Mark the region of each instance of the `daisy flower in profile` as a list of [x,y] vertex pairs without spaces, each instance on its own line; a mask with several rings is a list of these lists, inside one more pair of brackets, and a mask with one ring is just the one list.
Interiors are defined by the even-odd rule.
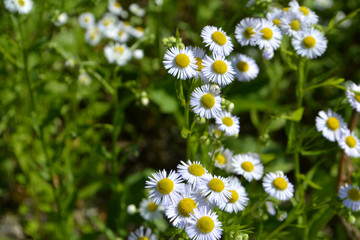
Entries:
[[165,170],[163,170],[152,174],[152,175],[146,183],[145,187],[150,189],[149,197],[153,200],[152,201],[159,205],[167,206],[173,204],[180,198],[183,191],[183,183],[181,183],[181,178],[179,174],[174,171],[170,171],[168,177]]
[[343,119],[340,115],[334,112],[330,109],[327,112],[323,111],[319,111],[319,116],[316,117],[316,125],[317,131],[321,132],[324,137],[330,141],[334,142],[340,139],[342,131],[347,128]]
[[185,230],[190,239],[203,240],[216,240],[221,238],[222,232],[221,223],[218,219],[217,214],[210,209],[204,206],[203,206],[198,209],[194,209],[194,214],[191,215],[191,218]]
[[97,25],[99,30],[104,36],[108,38],[113,39],[116,33],[116,28],[118,23],[118,19],[116,15],[108,12],[107,14],[106,12],[102,19],[101,18]]
[[191,185],[185,184],[184,190],[182,194],[180,199],[178,199],[175,203],[171,205],[166,208],[165,214],[172,224],[177,227],[181,229],[185,228],[187,224],[190,219],[190,214],[194,214],[194,209],[206,204],[206,199],[197,191]]
[[233,81],[235,72],[230,62],[226,60],[224,56],[216,55],[211,56],[213,57],[206,56],[204,60],[203,61],[203,66],[204,66],[202,70],[205,77],[211,82],[219,85],[222,86],[228,85]]
[[64,25],[67,21],[68,20],[68,16],[67,13],[63,12],[63,13],[58,14],[55,19],[54,23],[56,26],[60,26]]
[[306,22],[297,14],[291,11],[287,13],[286,13],[282,19],[282,23],[279,26],[283,34],[285,34],[289,36],[293,36],[297,34],[299,32],[303,31],[308,28],[309,28],[310,25]]
[[255,154],[249,153],[247,154],[238,154],[233,156],[233,172],[236,174],[244,176],[245,179],[250,182],[254,179],[257,180],[261,179],[262,176],[264,171],[264,168],[260,160],[259,154]]
[[207,119],[214,118],[221,112],[221,97],[218,95],[213,94],[210,90],[211,86],[209,85],[202,85],[202,86],[195,88],[191,95],[190,101],[190,105],[194,112],[200,116],[201,117],[203,117]]
[[183,49],[179,49],[175,47],[171,47],[165,53],[163,62],[165,69],[168,69],[168,73],[179,79],[181,79],[185,80],[193,77],[197,75],[196,71],[197,67],[196,62],[197,62],[190,48],[184,47]]
[[213,176],[212,174],[208,173],[207,173],[200,179],[200,183],[198,187],[199,191],[200,191],[208,198],[209,202],[217,205],[225,202],[226,203],[231,196],[231,194],[229,190],[229,180],[226,178],[219,176]]
[[131,4],[130,4],[129,8],[130,12],[131,12],[135,15],[139,17],[143,17],[145,14],[145,10],[138,5],[139,4],[133,3]]
[[85,41],[92,46],[98,45],[101,40],[101,33],[99,31],[98,27],[93,26],[88,28],[86,33],[85,36]]
[[276,215],[276,210],[272,201],[265,201],[265,207],[268,213],[272,216]]
[[152,232],[150,228],[143,229],[145,228],[142,225],[141,227],[135,230],[136,231],[129,234],[128,240],[157,240],[157,238],[155,234],[152,234]]
[[296,0],[292,0],[289,4],[291,10],[300,16],[309,24],[315,24],[317,23],[319,19],[317,15],[311,10],[308,7],[304,6],[300,6],[298,2]]
[[78,80],[81,84],[87,85],[90,85],[91,81],[91,80],[90,76],[86,73],[81,73],[80,75],[79,73]]
[[272,48],[268,47],[267,47],[262,51],[262,56],[265,60],[269,60],[273,58],[274,56],[274,50]]
[[360,144],[359,140],[354,134],[354,132],[350,132],[350,130],[346,129],[347,130],[343,130],[340,138],[338,141],[339,146],[341,147],[348,156],[357,158],[360,157]]
[[208,130],[211,137],[216,138],[214,139],[219,139],[223,134],[223,132],[218,129],[217,126],[218,125],[213,124],[209,124]]
[[258,27],[258,31],[256,34],[256,44],[258,45],[260,49],[265,49],[263,48],[269,47],[275,50],[279,48],[281,43],[282,35],[278,27],[273,24],[274,23],[266,19],[261,19]]
[[106,57],[109,63],[115,63],[119,66],[122,66],[126,64],[131,58],[131,52],[129,48],[124,44],[115,43],[111,43],[104,47],[105,58]]
[[360,211],[360,191],[358,186],[350,185],[352,184],[348,185],[347,183],[345,183],[345,187],[343,186],[340,188],[338,194],[339,194],[339,198],[342,200],[345,207],[353,211]]
[[129,32],[131,35],[138,39],[143,37],[145,35],[145,31],[142,27],[138,26],[136,27],[132,27]]
[[235,71],[235,78],[239,81],[250,81],[256,78],[259,72],[259,68],[254,59],[250,57],[243,54],[238,54],[234,56],[233,56],[230,60]]
[[355,83],[351,82],[349,82],[347,88],[348,88],[346,92],[346,96],[352,108],[354,109],[358,112],[360,112],[360,95],[359,95],[354,92],[360,92],[360,85],[356,85]]
[[5,7],[11,12],[17,12],[20,14],[28,14],[32,9],[33,5],[33,1],[31,0],[5,0],[4,3]]
[[163,216],[164,207],[160,205],[160,206],[151,200],[144,197],[140,203],[139,210],[141,216],[146,220],[151,221],[155,219],[162,218]]
[[300,32],[294,36],[291,41],[292,45],[296,51],[296,53],[303,57],[310,59],[316,58],[322,55],[326,51],[327,45],[327,40],[323,34],[318,30],[313,28],[310,28]]
[[78,18],[79,25],[83,28],[85,28],[86,29],[91,27],[94,26],[95,22],[95,18],[93,14],[89,12],[85,12],[85,13],[80,14]]
[[120,3],[115,0],[109,0],[108,5],[108,10],[112,13],[118,15],[120,15],[123,9]]
[[183,160],[177,167],[177,170],[181,177],[185,180],[190,184],[194,186],[196,186],[198,183],[199,179],[207,173],[207,170],[203,167],[201,163],[197,161],[193,162],[192,163],[189,159],[186,164]]
[[[232,172],[229,168],[229,166],[231,166],[232,159],[233,153],[228,149],[224,149],[222,146],[217,152],[217,154],[215,158],[215,161],[214,166],[221,169],[225,169],[228,172]],[[211,156],[211,153],[208,154]]]
[[117,32],[114,36],[113,40],[121,43],[125,43],[129,40],[130,36],[128,32],[124,31],[125,30],[121,27],[117,27],[116,32],[117,30]]
[[229,198],[227,203],[221,203],[219,206],[220,209],[230,213],[234,212],[236,213],[240,211],[244,210],[248,203],[249,199],[246,192],[244,187],[238,182],[235,181],[230,183],[229,190],[231,193],[231,197]]
[[238,134],[240,130],[240,125],[239,118],[235,116],[232,116],[232,114],[228,112],[224,111],[221,111],[215,118],[216,124],[218,125],[218,129],[224,132],[226,136],[233,136]]
[[201,49],[203,48],[195,47],[191,46],[190,49],[191,49],[196,60],[196,64],[197,66],[195,78],[200,78],[203,83],[208,84],[209,82],[204,75],[202,71],[203,67],[204,67],[203,62],[203,60],[205,56],[205,50]]
[[206,47],[210,46],[209,47],[213,54],[223,56],[227,56],[231,53],[233,49],[233,45],[230,37],[226,35],[226,33],[221,29],[223,28],[219,28],[212,26],[206,26],[202,29],[201,33],[201,37],[202,37]]
[[258,26],[260,22],[259,19],[253,18],[246,18],[242,20],[236,25],[235,32],[235,36],[236,40],[241,44],[239,45],[245,46],[249,45],[254,46],[256,45],[256,38],[255,34],[258,30]]
[[266,174],[263,179],[263,184],[262,184],[266,193],[275,198],[282,201],[289,200],[293,195],[294,189],[293,185],[289,182],[288,178],[280,171],[276,172],[271,172]]
[[266,15],[266,19],[273,22],[274,25],[279,26],[282,22],[283,13],[281,9],[275,7],[271,7],[269,12]]

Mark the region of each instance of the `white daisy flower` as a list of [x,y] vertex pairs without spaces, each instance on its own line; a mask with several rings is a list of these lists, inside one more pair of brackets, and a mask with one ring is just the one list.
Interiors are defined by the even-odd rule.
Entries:
[[116,31],[117,31],[115,35],[114,36],[113,40],[121,43],[125,43],[129,40],[130,36],[128,32],[127,32],[121,27],[117,27]]
[[144,51],[141,49],[136,49],[132,52],[134,53],[132,54],[134,58],[140,60],[144,58]]
[[197,186],[200,178],[206,174],[207,172],[207,170],[203,167],[201,163],[197,161],[193,162],[192,163],[189,159],[186,164],[184,161],[181,161],[181,163],[177,165],[177,170],[181,177],[190,184],[194,186]]
[[215,119],[218,129],[224,132],[226,136],[233,136],[238,134],[240,130],[240,126],[239,117],[234,116],[233,117],[231,113],[225,111],[221,111],[215,118]]
[[327,45],[327,40],[323,34],[318,30],[313,28],[310,28],[303,31],[299,32],[292,38],[292,45],[296,51],[296,53],[302,56],[307,58],[310,59],[316,58],[320,56],[326,51]]
[[173,205],[167,206],[165,213],[167,217],[173,225],[181,229],[185,228],[187,224],[190,219],[190,214],[193,214],[195,209],[203,205],[206,205],[206,199],[195,189],[191,185],[185,184],[184,190],[182,193],[181,198],[177,200]]
[[90,76],[86,73],[81,73],[80,75],[79,73],[78,80],[81,84],[87,85],[90,85],[91,81],[91,80]]
[[163,62],[165,69],[168,69],[168,73],[179,79],[181,79],[185,80],[192,77],[196,76],[196,68],[197,70],[196,60],[190,48],[184,47],[186,48],[180,49],[179,49],[175,47],[171,47],[165,53]]
[[218,129],[217,126],[218,125],[213,124],[209,124],[209,126],[208,130],[210,134],[210,136],[216,139],[219,139],[222,135],[223,137],[223,132]]
[[274,51],[273,49],[269,47],[265,47],[265,48],[262,52],[262,56],[265,60],[269,60],[273,58],[274,56]]
[[253,18],[245,18],[238,23],[235,29],[235,36],[236,40],[241,44],[239,45],[245,46],[249,45],[254,46],[256,45],[256,37],[255,33],[258,31],[259,23],[260,23],[259,19]]
[[88,28],[86,33],[85,36],[85,41],[92,46],[98,45],[101,40],[101,35],[99,30],[98,27],[94,26]]
[[137,213],[138,209],[137,208],[134,204],[131,204],[127,206],[127,213],[130,215],[135,215],[133,214]]
[[352,108],[356,110],[358,112],[360,112],[360,95],[359,95],[353,92],[360,92],[360,85],[356,85],[355,83],[351,82],[349,82],[347,88],[348,88],[346,92],[346,96]]
[[329,9],[332,7],[334,2],[332,1],[334,0],[315,0],[314,5],[314,7],[320,10],[324,10]]
[[360,211],[360,191],[358,186],[350,185],[352,184],[348,185],[349,184],[345,183],[345,187],[343,186],[340,187],[338,194],[339,194],[339,198],[343,201],[344,206],[349,209],[356,212]]
[[322,132],[322,135],[327,139],[333,142],[334,142],[340,139],[342,131],[347,128],[345,123],[342,117],[338,114],[329,109],[327,112],[323,111],[319,111],[319,116],[316,117],[316,125],[317,131]]
[[139,209],[140,215],[146,220],[151,221],[155,219],[162,218],[163,216],[164,206],[159,205],[152,201],[152,200],[145,198],[143,198],[140,204]]
[[133,27],[129,29],[129,33],[133,36],[138,39],[143,37],[145,34],[145,32],[143,28],[139,26],[137,27],[133,28],[135,27]]
[[233,172],[236,174],[244,176],[245,179],[250,182],[254,179],[257,180],[261,179],[262,176],[264,171],[264,168],[261,162],[259,155],[257,154],[247,153],[249,154],[238,154],[233,156]]
[[196,64],[197,66],[195,78],[200,78],[203,83],[208,84],[209,82],[204,75],[202,70],[204,66],[203,63],[203,61],[205,57],[205,50],[201,49],[203,48],[195,47],[191,46],[190,49],[191,49],[196,60]]
[[139,17],[143,17],[145,14],[145,10],[143,8],[139,8],[141,7],[137,4],[135,3],[131,3],[133,4],[130,4],[129,8],[130,12],[131,12],[135,15]]
[[314,12],[307,7],[305,6],[300,6],[298,2],[296,0],[292,0],[289,4],[289,5],[292,11],[301,16],[307,23],[311,24],[315,24],[318,22],[319,18]]
[[360,144],[359,140],[354,134],[354,132],[351,133],[350,130],[346,129],[347,130],[343,130],[340,138],[338,141],[339,146],[341,147],[348,156],[357,158],[360,157]]
[[[232,165],[232,159],[233,155],[232,151],[223,147],[221,147],[217,152],[215,159],[214,166],[221,169],[224,169],[226,172],[231,173],[233,168]],[[212,153],[209,153],[210,157]]]
[[276,215],[276,210],[272,201],[265,201],[265,207],[268,213],[272,216]]
[[200,116],[201,117],[205,117],[206,119],[215,118],[221,111],[221,97],[218,95],[214,95],[210,90],[210,85],[204,85],[199,87],[195,88],[191,95],[190,101],[190,105],[194,112]]
[[226,203],[231,196],[231,194],[229,190],[229,180],[226,178],[219,176],[213,176],[212,174],[208,173],[207,172],[200,180],[199,186],[198,187],[199,191],[201,191],[204,196],[206,196],[210,203],[216,204],[217,205],[222,203]]
[[288,177],[283,174],[284,173],[280,171],[278,172],[271,172],[266,174],[263,179],[263,186],[266,193],[275,198],[283,201],[288,200],[293,196],[294,189],[293,185],[289,182]]
[[282,22],[283,12],[281,9],[275,7],[271,7],[269,12],[266,15],[266,19],[270,21],[272,21],[275,26],[279,26]]
[[60,26],[64,25],[67,21],[68,20],[68,16],[67,13],[63,12],[63,13],[58,14],[55,19],[54,23],[56,26]]
[[185,230],[190,239],[203,240],[216,240],[221,238],[222,232],[221,223],[218,219],[216,212],[212,212],[210,208],[209,210],[207,207],[203,206],[198,209],[194,209],[194,214],[191,215],[191,218]]
[[260,47],[258,48],[263,49],[267,47],[271,47],[274,51],[275,50],[279,48],[281,43],[282,35],[278,27],[273,24],[274,23],[266,19],[261,19],[258,28],[258,32],[256,32],[256,44]]
[[229,198],[227,203],[222,203],[218,205],[220,209],[230,213],[234,212],[236,213],[240,211],[244,210],[248,203],[249,199],[246,192],[244,187],[238,182],[231,182],[229,188],[230,193],[231,191],[231,197]]
[[206,56],[204,60],[203,59],[203,64],[204,66],[202,70],[204,75],[210,82],[215,83],[221,86],[229,85],[232,81],[233,81],[235,72],[230,62],[226,60],[224,56],[217,55],[213,55],[213,57]]
[[120,15],[123,9],[120,3],[115,0],[109,0],[108,5],[108,10],[112,13],[118,15]]
[[239,81],[248,81],[252,80],[256,78],[259,72],[259,68],[254,59],[250,57],[243,54],[238,54],[234,56],[233,56],[230,60],[235,71],[235,78]]
[[209,47],[213,54],[223,56],[227,56],[231,53],[233,49],[233,45],[231,41],[231,38],[227,36],[225,32],[221,29],[223,28],[219,28],[212,26],[206,26],[202,29],[201,33],[201,37],[202,37],[206,47],[210,46]]
[[5,0],[4,3],[6,8],[11,12],[17,12],[20,14],[28,14],[32,9],[33,5],[33,1],[31,0]]
[[108,13],[110,12],[106,13],[105,14],[100,20],[97,25],[100,32],[107,38],[113,39],[117,33],[117,28],[118,20],[117,16],[112,13]]
[[79,24],[81,27],[86,29],[91,28],[95,25],[95,18],[93,14],[89,12],[85,12],[85,13],[80,14],[78,20]]
[[126,64],[131,58],[131,52],[129,48],[124,44],[115,43],[111,43],[107,45],[106,45],[104,49],[105,56],[107,59],[109,63],[115,63],[119,66],[122,66]]
[[286,13],[282,19],[282,23],[279,26],[282,33],[287,35],[289,36],[293,36],[300,32],[305,30],[310,27],[309,23],[305,22],[299,15],[291,11],[290,11]]
[[142,225],[141,227],[135,230],[135,232],[131,232],[128,238],[128,240],[157,240],[157,238],[155,234],[152,234],[152,232],[150,228],[143,229],[145,228]]
[[158,173],[153,173],[147,182],[145,188],[149,188],[150,192],[149,196],[156,204],[166,206],[173,204],[180,198],[183,191],[183,183],[181,183],[180,175],[174,171],[170,171],[168,177],[165,170],[161,171],[156,172]]

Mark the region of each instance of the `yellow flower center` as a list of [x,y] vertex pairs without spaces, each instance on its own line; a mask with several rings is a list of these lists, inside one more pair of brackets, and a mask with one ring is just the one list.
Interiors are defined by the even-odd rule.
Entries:
[[234,123],[231,117],[225,116],[227,117],[223,117],[222,120],[223,124],[229,127],[231,127],[233,124]]
[[307,48],[313,48],[315,46],[316,42],[315,38],[311,36],[308,36],[304,38],[303,41],[303,45]]
[[283,8],[284,13],[285,12],[289,11],[290,8],[288,7],[284,7],[286,8]]
[[345,141],[347,145],[351,148],[354,148],[355,147],[357,142],[354,137],[350,136],[347,136]]
[[136,26],[136,30],[140,31],[141,32],[145,31],[144,30],[142,27],[138,26],[137,28]]
[[230,190],[231,194],[231,198],[229,198],[229,202],[231,203],[234,203],[238,201],[239,197],[238,193],[234,190]]
[[360,192],[359,190],[355,188],[351,188],[348,192],[348,197],[353,201],[360,201]]
[[308,8],[304,6],[302,6],[298,9],[306,16],[310,13]]
[[262,38],[268,40],[270,40],[271,39],[273,35],[273,31],[269,28],[264,28],[259,32],[263,33],[263,34]]
[[120,37],[124,35],[124,31],[119,31],[118,35],[120,36]]
[[97,34],[96,33],[92,33],[90,37],[93,41],[95,39]]
[[120,46],[115,46],[114,48],[114,52],[123,53],[124,52],[124,48]]
[[148,238],[144,236],[145,237],[140,237],[136,240],[150,240]]
[[103,20],[103,24],[106,26],[109,26],[111,22],[108,20]]
[[360,103],[360,95],[356,94],[355,93],[354,97],[356,101]]
[[87,83],[88,81],[88,80],[87,76],[81,76],[80,81],[83,83]]
[[179,54],[175,57],[175,62],[179,67],[183,68],[187,67],[190,63],[190,59],[189,58],[186,54],[181,53]]
[[223,74],[227,72],[227,66],[225,62],[220,60],[216,60],[213,64],[213,66],[212,66],[214,71],[219,74]]
[[226,36],[222,33],[219,31],[217,31],[212,34],[212,38],[214,41],[215,42],[220,45],[224,45],[226,42]]
[[201,71],[204,66],[202,64],[202,59],[198,57],[195,57],[196,61],[197,61],[196,64],[198,66],[197,71]]
[[24,6],[25,4],[24,0],[18,0],[19,5]]
[[277,177],[279,178],[276,178],[273,182],[274,187],[278,189],[279,190],[284,190],[286,189],[288,184],[287,185],[287,181],[283,178],[281,177]]
[[249,70],[249,66],[247,62],[243,61],[239,61],[237,65],[237,67],[239,70],[239,71],[243,72],[247,72]]
[[218,137],[221,137],[222,133],[220,130],[216,129],[214,131],[214,135]]
[[200,101],[203,107],[208,108],[206,109],[211,109],[215,104],[215,100],[213,96],[209,93],[207,93],[202,96]]
[[273,19],[273,21],[272,21],[274,25],[280,25],[281,24],[281,20],[276,18],[277,19]]
[[217,163],[220,165],[224,165],[226,162],[226,158],[224,157],[225,156],[219,153],[216,158]]
[[339,120],[334,117],[329,117],[326,122],[327,127],[331,130],[334,131],[338,129],[340,125]]
[[162,194],[167,194],[171,193],[174,187],[174,184],[172,180],[168,178],[164,178],[162,179],[157,183],[157,187],[158,191]]
[[152,202],[150,202],[147,207],[149,211],[153,212],[157,210],[158,209],[158,205],[156,203]]
[[252,172],[254,170],[254,166],[251,162],[247,161],[246,161],[241,164],[241,168],[247,172]]
[[189,198],[183,198],[178,204],[177,208],[179,212],[182,216],[189,217],[190,217],[190,213],[193,213],[193,209],[196,208],[196,204],[194,200]]
[[130,23],[128,21],[124,21],[124,25],[126,26],[130,26]]
[[209,183],[209,186],[213,191],[218,192],[222,192],[224,190],[225,186],[223,182],[222,180],[221,182],[221,180],[217,178],[213,178]]
[[117,2],[115,2],[114,5],[114,7],[119,8],[121,8],[121,4]]
[[190,173],[191,174],[198,177],[203,175],[205,174],[205,170],[201,165],[197,164],[191,164],[188,169],[188,170]]
[[197,222],[197,226],[200,231],[204,233],[211,233],[215,226],[214,221],[210,218],[212,217],[206,216],[202,216]]
[[294,20],[289,24],[292,30],[296,31],[300,30],[301,27],[300,22],[301,21],[294,19],[296,20]]
[[86,23],[89,22],[89,18],[87,17],[85,17],[84,20]]
[[244,32],[244,37],[248,39],[252,38],[255,33],[253,28],[251,27],[249,27],[245,29]]

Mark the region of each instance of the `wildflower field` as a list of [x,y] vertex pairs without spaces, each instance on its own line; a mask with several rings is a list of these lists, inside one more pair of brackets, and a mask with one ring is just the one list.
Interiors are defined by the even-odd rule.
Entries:
[[201,1],[149,0],[1,0],[0,8],[0,239],[159,240],[191,239],[204,240],[299,239],[303,240],[326,239],[333,240],[360,239],[360,130],[358,122],[360,109],[360,2],[356,0],[290,0],[205,0]]

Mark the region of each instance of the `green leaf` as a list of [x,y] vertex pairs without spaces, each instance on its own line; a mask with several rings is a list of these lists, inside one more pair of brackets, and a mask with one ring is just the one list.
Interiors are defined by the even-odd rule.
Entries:
[[300,108],[294,111],[291,115],[292,116],[282,115],[279,117],[287,120],[288,120],[297,122],[301,120],[302,118],[303,113],[304,109],[303,107],[301,108]]
[[360,8],[357,9],[347,15],[342,19],[338,21],[335,23],[337,13],[331,20],[330,20],[328,28],[326,32],[325,31],[325,35],[327,34],[333,29],[337,27],[343,22],[354,17],[360,12]]
[[315,183],[311,180],[306,177],[306,176],[302,174],[300,175],[301,179],[303,179],[308,185],[309,183],[309,186],[313,188],[318,190],[322,190],[322,187],[319,185]]
[[94,195],[103,185],[101,181],[97,181],[99,182],[94,182],[88,185],[79,191],[78,198],[81,199],[85,199],[94,196]]
[[157,89],[155,90],[151,90],[150,89],[149,94],[151,98],[159,107],[161,112],[163,113],[167,113],[167,114],[176,112],[178,109],[178,105],[175,97],[172,96],[165,92],[165,91],[161,89]]

